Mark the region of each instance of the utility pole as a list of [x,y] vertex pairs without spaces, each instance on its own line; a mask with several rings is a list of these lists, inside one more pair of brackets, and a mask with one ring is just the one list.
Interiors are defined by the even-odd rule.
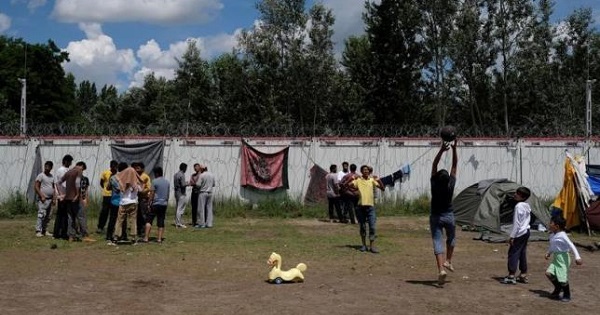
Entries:
[[25,137],[27,133],[26,115],[27,107],[26,97],[27,89],[27,45],[25,42],[24,47],[24,71],[23,78],[18,79],[22,86],[21,94],[20,111],[20,136]]
[[26,103],[27,83],[25,78],[21,79],[21,78],[18,79],[22,86],[21,94],[20,113],[20,135],[21,137],[25,137],[27,133],[26,114]]
[[589,80],[589,78],[586,82],[586,139],[586,152],[585,152],[588,157],[588,165],[589,163],[589,151],[591,147],[592,127],[592,85],[597,80]]

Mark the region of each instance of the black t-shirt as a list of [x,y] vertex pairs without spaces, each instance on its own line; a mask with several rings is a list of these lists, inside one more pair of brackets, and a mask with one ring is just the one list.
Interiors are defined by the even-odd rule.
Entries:
[[432,196],[431,201],[431,214],[440,214],[454,211],[453,210],[452,205],[452,199],[453,197],[456,179],[454,176],[449,176],[448,186],[441,185],[432,178],[430,181],[431,183],[431,192]]

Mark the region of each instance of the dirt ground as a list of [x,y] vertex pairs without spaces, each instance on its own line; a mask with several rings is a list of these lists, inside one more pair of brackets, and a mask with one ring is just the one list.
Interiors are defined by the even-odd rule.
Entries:
[[[572,267],[570,275],[573,299],[569,304],[546,298],[552,286],[544,277],[546,242],[531,242],[528,251],[530,274],[530,284],[504,285],[498,282],[506,273],[507,244],[494,244],[473,240],[477,233],[459,231],[454,263],[456,271],[448,276],[449,281],[442,289],[436,286],[436,273],[426,218],[378,218],[380,254],[362,253],[357,250],[359,243],[357,226],[322,222],[315,220],[285,220],[262,222],[258,220],[239,220],[216,226],[212,231],[214,238],[198,232],[168,229],[165,244],[107,246],[103,243],[69,243],[46,238],[36,239],[29,233],[31,222],[0,221],[0,284],[4,291],[0,295],[1,314],[188,314],[467,314],[594,314],[599,310],[600,252],[590,252],[579,248],[585,265]],[[283,256],[283,270],[304,262],[308,267],[305,282],[276,285],[265,282],[269,271],[266,261],[271,251],[277,251]],[[593,241],[582,236],[574,235],[580,241]],[[284,232],[272,232],[274,225]],[[50,249],[51,244],[57,244],[58,248]]]

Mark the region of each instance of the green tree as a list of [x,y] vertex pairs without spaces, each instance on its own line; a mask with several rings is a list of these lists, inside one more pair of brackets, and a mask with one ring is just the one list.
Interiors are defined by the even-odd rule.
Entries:
[[372,56],[372,69],[373,81],[367,94],[366,106],[372,109],[375,114],[377,122],[381,124],[412,125],[420,121],[423,92],[422,68],[432,60],[421,39],[423,35],[422,31],[424,23],[422,14],[417,1],[391,0],[382,0],[380,4],[372,2],[367,2],[364,18]]

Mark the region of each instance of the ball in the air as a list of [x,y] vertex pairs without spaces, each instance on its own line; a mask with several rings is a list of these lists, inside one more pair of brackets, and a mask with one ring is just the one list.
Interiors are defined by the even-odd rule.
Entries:
[[454,141],[456,138],[456,129],[454,126],[448,125],[443,127],[442,127],[440,131],[440,137],[441,137],[443,141],[448,142]]

